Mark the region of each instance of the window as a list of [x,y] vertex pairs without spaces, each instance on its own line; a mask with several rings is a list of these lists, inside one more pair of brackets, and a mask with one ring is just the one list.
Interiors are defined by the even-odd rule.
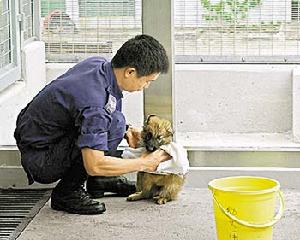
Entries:
[[0,91],[1,91],[12,83],[20,78],[20,71],[18,51],[19,49],[19,43],[17,40],[19,36],[17,20],[17,6],[15,0],[0,0]]
[[110,59],[120,46],[128,39],[142,32],[141,13],[141,0],[51,0],[42,0],[41,3],[42,22],[43,26],[42,31],[42,39],[46,45],[46,58],[48,62],[77,62],[87,57],[97,55],[102,56]]
[[176,62],[226,62],[230,63],[235,62],[255,62],[253,63],[266,62],[271,63],[300,62],[300,35],[299,12],[299,0],[175,0],[175,48]]

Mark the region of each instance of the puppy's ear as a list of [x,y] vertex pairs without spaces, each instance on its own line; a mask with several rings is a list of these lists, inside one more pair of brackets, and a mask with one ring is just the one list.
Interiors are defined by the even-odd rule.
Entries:
[[168,130],[167,133],[168,135],[173,137],[174,133],[174,130],[172,129]]
[[146,124],[148,124],[151,118],[152,117],[157,116],[155,114],[151,114],[149,115],[148,115],[146,120]]

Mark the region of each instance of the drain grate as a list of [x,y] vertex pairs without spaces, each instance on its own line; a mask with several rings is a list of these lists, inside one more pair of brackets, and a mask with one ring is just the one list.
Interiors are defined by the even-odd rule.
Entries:
[[12,189],[0,189],[0,240],[13,240],[17,238],[27,225],[44,205],[49,198],[50,198],[51,190],[47,189],[34,189],[30,190]]

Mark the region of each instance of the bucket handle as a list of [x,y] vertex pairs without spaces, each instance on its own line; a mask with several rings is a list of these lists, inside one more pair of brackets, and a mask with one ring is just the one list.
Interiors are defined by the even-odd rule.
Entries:
[[285,206],[283,194],[279,189],[278,191],[280,202],[280,207],[278,213],[274,216],[272,220],[266,223],[257,224],[248,222],[249,221],[243,220],[242,220],[233,215],[224,208],[216,198],[214,194],[213,193],[213,198],[215,202],[219,208],[227,217],[243,226],[249,227],[252,228],[265,228],[270,227],[277,223],[279,221],[283,214]]

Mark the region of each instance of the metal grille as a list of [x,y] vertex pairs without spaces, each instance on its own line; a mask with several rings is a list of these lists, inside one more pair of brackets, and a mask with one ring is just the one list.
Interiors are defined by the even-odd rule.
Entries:
[[46,45],[46,58],[48,62],[77,62],[89,56],[99,55],[110,59],[113,55],[126,40],[142,32],[141,13],[141,0],[53,0],[41,0],[42,21],[43,25],[42,30],[42,39]]
[[300,33],[299,10],[299,0],[175,0],[175,53],[177,61],[182,62],[192,61],[199,62],[300,62]]
[[49,199],[51,191],[49,190],[12,190],[14,189],[2,190],[0,188],[0,240],[12,240],[17,238],[22,231],[38,212],[48,199]]
[[11,50],[10,39],[10,15],[9,0],[0,0],[0,69],[10,64],[11,60]]
[[24,41],[33,37],[33,0],[21,0],[21,3],[22,13],[24,17],[23,22],[24,20],[24,27],[23,31]]

